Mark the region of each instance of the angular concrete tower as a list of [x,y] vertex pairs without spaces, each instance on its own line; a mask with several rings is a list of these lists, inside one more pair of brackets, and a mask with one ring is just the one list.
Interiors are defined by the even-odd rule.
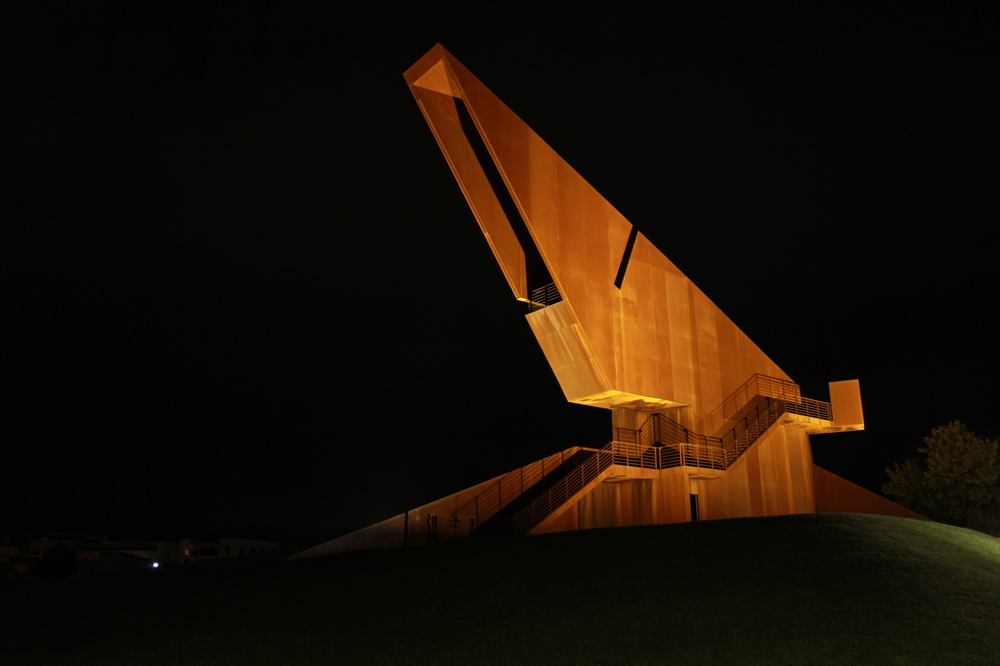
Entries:
[[594,527],[823,511],[853,511],[919,517],[905,509],[813,465],[809,435],[865,428],[857,380],[830,383],[831,403],[804,398],[797,385],[633,225],[447,51],[438,44],[403,74],[514,294],[530,309],[526,318],[568,401],[610,410],[613,438],[603,449],[569,448],[482,484],[304,552],[308,556],[375,547],[402,547],[482,534],[537,533]]

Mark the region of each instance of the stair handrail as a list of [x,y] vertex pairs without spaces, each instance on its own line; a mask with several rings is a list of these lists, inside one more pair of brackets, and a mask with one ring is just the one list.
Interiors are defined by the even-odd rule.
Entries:
[[[644,429],[615,428],[615,439],[611,444],[615,464],[644,468],[659,469],[682,466],[688,466],[724,470],[729,469],[785,412],[809,417],[832,421],[832,407],[829,403],[783,392],[784,398],[761,396],[749,411],[742,407],[743,417],[734,423],[730,429],[720,437],[696,433],[663,414],[656,414]],[[651,429],[655,434],[650,444],[647,439],[647,434]]]
[[650,469],[661,469],[659,459],[659,451],[661,447],[649,446],[634,442],[615,440],[611,442],[614,464]]
[[726,452],[726,463],[727,469],[761,437],[787,410],[788,402],[767,397],[763,397],[754,407],[752,411],[747,414],[728,432],[721,438],[723,448]]
[[[804,398],[795,382],[756,373],[712,413],[728,419],[745,410],[755,397],[760,399],[721,437],[694,432],[663,414],[656,414],[640,429],[614,428],[614,440],[600,450],[574,446],[573,452],[588,450],[594,453],[515,515],[512,522],[516,533],[523,534],[532,529],[613,464],[659,469],[681,466],[727,471],[785,412],[832,421],[833,417],[831,403]],[[499,501],[488,516],[480,518],[479,496],[462,508],[474,506],[478,525],[543,477],[539,476],[505,502]],[[505,478],[540,463],[536,462],[506,475],[494,486],[500,491]]]
[[766,375],[759,373],[755,373],[742,385],[736,389],[721,402],[719,406],[703,418],[695,427],[697,432],[709,434],[718,434],[727,430],[728,421],[732,419],[758,396],[768,397],[780,399],[793,403],[797,403],[802,399],[800,387],[792,381]]
[[473,517],[477,528],[494,515],[559,466],[582,447],[571,447],[509,472],[501,477],[493,484],[450,514],[456,517]]
[[599,450],[581,447],[581,450],[590,450],[594,453],[529,504],[518,512],[513,519],[514,531],[518,534],[525,534],[540,523],[553,512],[597,477],[613,463],[613,441]]
[[831,402],[827,402],[801,397],[799,403],[787,403],[787,411],[793,414],[830,421],[834,421],[832,406]]
[[554,282],[531,290],[529,297],[529,312],[534,312],[554,304],[563,300],[557,286]]

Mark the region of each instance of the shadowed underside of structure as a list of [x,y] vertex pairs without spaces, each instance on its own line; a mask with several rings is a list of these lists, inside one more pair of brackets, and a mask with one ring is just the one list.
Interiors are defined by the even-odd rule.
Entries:
[[858,381],[830,382],[830,402],[813,401],[640,232],[448,52],[438,44],[403,74],[516,298],[530,305],[527,320],[568,401],[611,410],[613,440],[601,450],[572,447],[500,477],[298,554],[308,556],[376,547],[400,547],[480,534],[533,533],[602,526],[677,522],[686,520],[846,510],[920,517],[813,465],[808,435],[864,429]]

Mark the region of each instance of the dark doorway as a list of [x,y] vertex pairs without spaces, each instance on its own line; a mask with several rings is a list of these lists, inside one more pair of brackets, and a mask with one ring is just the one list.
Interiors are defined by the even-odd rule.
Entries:
[[699,521],[699,510],[698,495],[694,494],[690,494],[690,512],[692,521]]

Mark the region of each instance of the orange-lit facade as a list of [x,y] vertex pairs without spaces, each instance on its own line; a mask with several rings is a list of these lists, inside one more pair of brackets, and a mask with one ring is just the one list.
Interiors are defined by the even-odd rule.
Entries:
[[527,320],[568,401],[610,410],[614,439],[602,449],[571,448],[500,477],[302,553],[306,556],[366,548],[414,545],[475,534],[536,533],[606,526],[671,523],[691,520],[843,510],[920,517],[813,465],[809,435],[864,429],[858,380],[830,382],[830,402],[813,401],[656,247],[447,51],[438,44],[403,74],[515,296],[530,305]]

